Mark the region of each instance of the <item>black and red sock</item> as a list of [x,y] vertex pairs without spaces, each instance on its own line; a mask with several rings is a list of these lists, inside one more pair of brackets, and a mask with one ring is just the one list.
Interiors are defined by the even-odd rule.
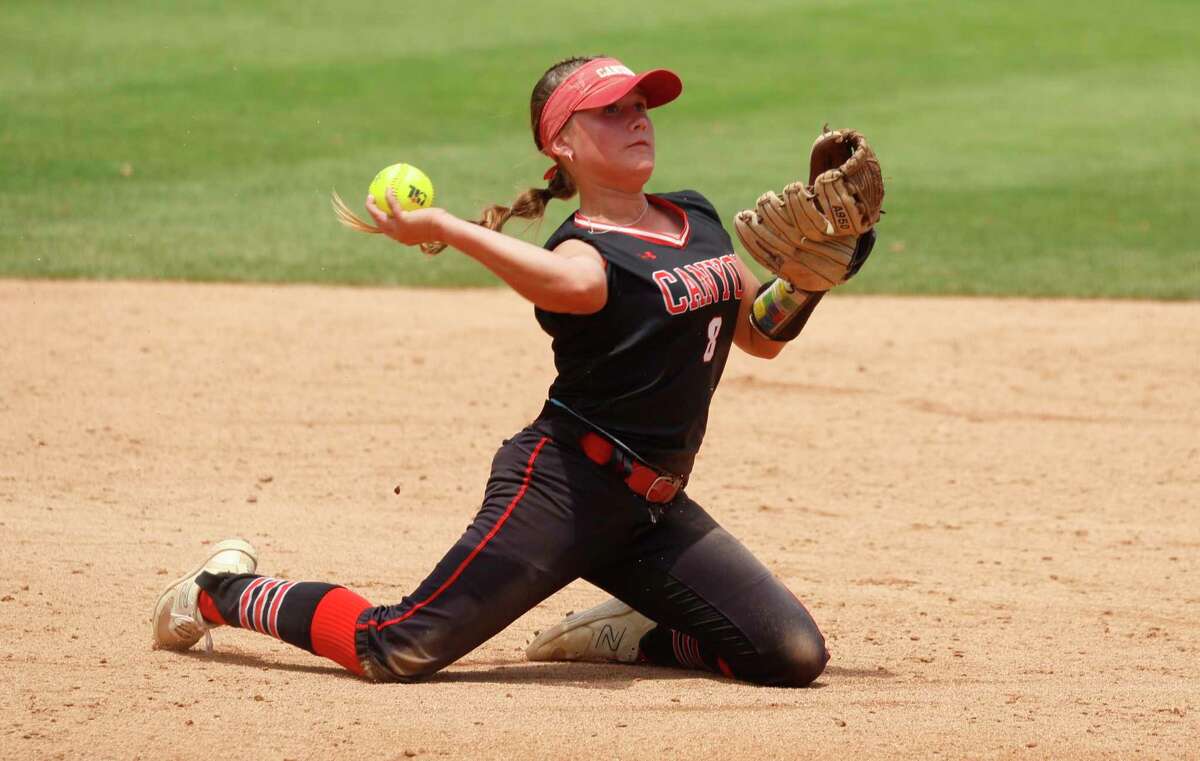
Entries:
[[664,626],[658,626],[645,634],[640,643],[641,654],[650,662],[659,665],[706,670],[722,674],[727,677],[734,678],[733,673],[726,661],[695,637]]
[[372,606],[362,597],[344,587],[320,582],[298,582],[251,574],[202,574],[196,580],[201,589],[199,604],[201,615],[211,624],[224,624],[260,632],[334,661],[356,675],[364,673],[355,650],[355,625],[361,613]]

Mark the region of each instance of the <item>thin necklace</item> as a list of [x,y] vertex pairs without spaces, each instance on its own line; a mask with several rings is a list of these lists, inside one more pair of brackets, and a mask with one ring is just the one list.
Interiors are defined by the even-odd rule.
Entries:
[[[626,223],[611,221],[605,223],[611,225],[618,227],[632,227],[642,220],[648,212],[650,205],[647,198],[643,195],[644,207],[642,211],[636,218],[631,221]],[[594,220],[589,217],[584,217],[588,224],[589,231],[595,234],[602,234],[609,231],[603,230],[599,230],[594,227]]]

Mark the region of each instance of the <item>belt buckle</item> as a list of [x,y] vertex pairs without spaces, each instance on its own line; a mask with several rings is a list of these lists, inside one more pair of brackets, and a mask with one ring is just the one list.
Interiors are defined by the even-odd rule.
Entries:
[[[673,500],[682,484],[682,479],[677,476],[659,475],[651,484],[647,490],[644,498],[651,503],[665,503]],[[666,487],[667,493],[661,498],[656,497],[656,491],[661,485]]]

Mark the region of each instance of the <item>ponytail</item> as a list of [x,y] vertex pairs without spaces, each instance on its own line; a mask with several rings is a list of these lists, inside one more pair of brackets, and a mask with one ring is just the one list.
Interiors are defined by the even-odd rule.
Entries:
[[[501,231],[504,225],[513,217],[531,220],[540,219],[544,214],[547,206],[552,199],[566,200],[572,198],[578,191],[564,167],[556,163],[547,187],[542,189],[530,188],[517,197],[509,207],[497,204],[484,209],[477,224],[492,230]],[[569,57],[556,63],[545,72],[534,87],[530,101],[530,124],[534,143],[539,152],[543,152],[539,130],[541,116],[547,102],[556,88],[579,67],[600,56]],[[436,254],[445,248],[447,244],[439,243],[422,244],[421,249],[428,254]]]

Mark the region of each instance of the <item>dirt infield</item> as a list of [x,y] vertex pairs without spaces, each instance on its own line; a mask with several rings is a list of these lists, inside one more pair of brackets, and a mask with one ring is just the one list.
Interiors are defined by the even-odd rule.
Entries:
[[1162,758],[1200,755],[1200,304],[832,297],[818,309],[805,336],[776,362],[731,358],[690,492],[749,546],[807,603],[829,639],[834,660],[814,689],[754,688],[700,673],[645,667],[525,663],[521,648],[533,631],[603,597],[581,582],[567,588],[436,679],[421,685],[369,685],[324,661],[247,631],[218,630],[214,654],[151,652],[147,615],[162,584],[194,562],[209,542],[239,534],[258,545],[267,574],[344,582],[377,602],[394,601],[412,589],[466,525],[477,505],[494,448],[536,414],[552,374],[549,349],[526,304],[511,293],[0,281],[0,661],[0,757],[21,759],[404,758]]

